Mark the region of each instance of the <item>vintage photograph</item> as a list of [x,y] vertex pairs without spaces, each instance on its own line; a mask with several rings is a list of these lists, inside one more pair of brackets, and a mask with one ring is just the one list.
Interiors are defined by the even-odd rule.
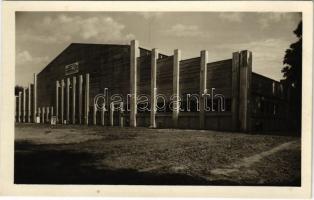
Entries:
[[84,12],[60,11],[16,11],[15,16],[15,91],[14,168],[14,184],[119,185],[243,186],[301,186],[301,138],[302,64],[302,12],[132,12],[88,11]]

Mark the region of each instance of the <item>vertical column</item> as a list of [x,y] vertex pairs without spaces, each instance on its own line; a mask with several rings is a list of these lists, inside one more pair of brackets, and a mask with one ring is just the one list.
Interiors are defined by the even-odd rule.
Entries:
[[110,126],[113,126],[114,124],[114,105],[112,102],[110,105]]
[[75,124],[76,120],[76,104],[75,106],[76,102],[76,78],[77,77],[73,76],[72,85],[72,124]]
[[83,77],[81,74],[79,77],[79,98],[78,96],[79,100],[78,98],[79,102],[79,115],[78,113],[79,117],[79,124],[82,124],[82,95],[83,81]]
[[232,129],[235,131],[237,131],[239,127],[239,72],[240,56],[239,52],[234,52],[232,56],[232,103],[231,107],[232,115]]
[[45,107],[42,107],[42,123],[45,123]]
[[177,49],[174,51],[173,70],[173,97],[175,98],[173,102],[173,111],[172,113],[173,127],[177,127],[178,123],[179,109],[180,111],[179,104],[179,87],[180,69],[181,51]]
[[34,101],[33,106],[34,106],[33,109],[33,118],[34,122],[36,122],[36,118],[37,114],[36,115],[37,107],[37,76],[34,72],[34,78],[33,93],[33,103]]
[[[38,109],[37,114],[38,112],[38,117],[40,121],[37,123],[44,123],[40,120],[41,118],[41,108],[40,107],[36,108]],[[36,124],[37,122],[37,116],[36,118]]]
[[158,49],[153,49],[151,55],[151,104],[150,121],[150,127],[152,128],[156,128],[156,117],[155,119],[156,111],[156,106],[157,102],[156,102],[157,80],[157,65],[158,53]]
[[15,101],[14,107],[15,115],[15,122],[19,121],[17,120],[18,116],[17,105],[18,99],[17,101],[17,97],[16,95],[14,99]]
[[59,88],[60,86],[59,81],[56,81],[56,101],[55,105],[56,109],[56,123],[58,123],[59,119],[59,115],[58,117],[59,113]]
[[47,108],[46,106],[46,122],[49,122],[49,116],[50,112],[48,111],[50,111],[48,106]]
[[121,102],[120,105],[119,119],[119,123],[120,127],[124,127],[124,123],[123,108],[123,102]]
[[90,82],[89,78],[90,80],[89,74],[86,74],[85,92],[85,124],[88,125],[89,111],[89,80]]
[[251,119],[250,112],[250,95],[251,85],[252,65],[252,53],[246,50],[240,52],[240,60],[239,73],[240,71],[239,80],[239,112],[240,130],[243,131],[250,131],[250,117]]
[[21,122],[21,117],[22,103],[22,93],[20,90],[18,98],[18,122]]
[[205,127],[205,104],[206,98],[205,94],[207,93],[207,71],[208,55],[208,51],[203,50],[202,52],[201,50],[201,54],[200,73],[200,105],[199,103],[200,110],[199,115],[200,129],[204,129]]
[[63,125],[64,121],[64,88],[65,84],[64,80],[61,80],[61,112],[60,110],[61,114],[60,112],[61,116],[61,122]]
[[28,122],[31,123],[31,84],[29,84],[28,89]]
[[70,79],[68,76],[66,86],[66,119],[68,125],[70,122],[70,83],[71,85],[70,80]]
[[26,89],[27,88],[23,87],[23,116],[22,120],[25,124],[26,120]]
[[136,127],[137,125],[136,117],[137,113],[137,74],[138,60],[137,60],[140,55],[139,48],[139,44],[137,40],[133,40],[131,41],[130,52],[130,85],[131,89],[130,94],[131,92],[130,113],[130,126],[132,127]]
[[104,126],[105,124],[105,115],[104,117],[105,113],[105,109],[103,109],[105,108],[101,109],[101,125]]
[[107,104],[106,99],[105,101],[107,94],[107,89],[104,89],[104,96],[105,96],[104,100],[104,104],[101,110],[101,125],[104,126],[105,124],[105,114],[106,108],[105,107]]

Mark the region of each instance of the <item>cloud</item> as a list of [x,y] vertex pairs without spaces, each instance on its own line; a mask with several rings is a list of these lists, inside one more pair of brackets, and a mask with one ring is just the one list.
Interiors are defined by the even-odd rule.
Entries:
[[36,64],[44,62],[46,62],[50,59],[49,58],[48,56],[40,57],[41,56],[36,57],[32,56],[29,52],[30,51],[25,50],[24,51],[18,52],[16,57],[16,61],[17,65],[29,64],[30,63]]
[[285,13],[273,12],[271,13],[261,13],[259,16],[258,22],[260,25],[262,29],[264,29],[270,27],[271,27],[272,24],[280,23],[284,23],[289,22],[296,20],[298,21],[300,20],[299,18],[300,16],[296,18],[296,16],[291,14],[292,13]]
[[[33,73],[36,72],[40,71],[41,67],[47,64],[51,58],[47,56],[35,56],[31,54],[28,50],[21,50],[23,51],[18,51],[16,54],[16,69],[15,67],[16,79],[19,80],[19,81],[18,85],[25,86],[27,86],[30,82],[30,80],[32,80]],[[32,70],[37,69],[34,71]]]
[[219,18],[220,18],[226,21],[233,22],[242,22],[243,18],[243,14],[239,13],[229,12],[223,12],[225,13],[221,13],[219,14]]
[[190,25],[176,24],[177,25],[173,25],[169,30],[162,31],[162,33],[169,36],[184,37],[207,37],[208,35],[208,34],[200,30],[198,26],[194,25]]
[[33,59],[29,52],[27,51],[23,51],[18,53],[16,58],[17,60],[18,61],[22,63],[27,62],[29,62],[33,60]]
[[288,48],[291,41],[286,40],[282,39],[269,38],[265,39],[256,41],[240,43],[224,44],[218,45],[220,46],[215,47],[216,51],[221,52],[234,52],[242,50],[248,50],[252,51],[253,71],[278,80],[282,78],[281,70],[283,66],[282,62],[284,57],[285,51]]
[[99,42],[103,43],[108,42],[123,42],[131,40],[136,37],[131,33],[125,33],[125,25],[121,24],[110,17],[82,17],[78,15],[73,15],[61,14],[56,17],[52,18],[48,17],[41,19],[33,25],[30,29],[23,31],[23,34],[19,35],[20,39],[26,41],[30,41],[45,44],[77,42]]
[[[283,55],[291,42],[283,39],[267,38],[269,39],[266,39],[255,41],[239,43],[226,44],[222,44],[216,47],[223,50],[229,49],[230,51],[249,50],[256,54],[255,59],[259,57],[263,58],[272,59],[278,59],[278,54]],[[280,56],[280,59],[284,58]]]
[[163,13],[159,12],[140,12],[136,13],[138,14],[143,17],[143,18],[147,20],[154,19],[158,19],[162,17]]

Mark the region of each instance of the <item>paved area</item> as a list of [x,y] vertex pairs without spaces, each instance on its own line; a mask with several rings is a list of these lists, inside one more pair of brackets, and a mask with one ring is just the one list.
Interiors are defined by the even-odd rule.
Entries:
[[52,184],[113,184],[186,185],[265,185],[300,186],[301,142],[299,137],[272,135],[262,135],[225,132],[192,130],[128,128],[91,126],[59,125],[55,126],[34,124],[17,124],[15,130],[15,183]]

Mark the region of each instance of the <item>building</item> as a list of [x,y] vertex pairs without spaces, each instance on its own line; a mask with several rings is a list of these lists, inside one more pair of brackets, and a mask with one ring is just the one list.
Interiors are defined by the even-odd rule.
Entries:
[[[138,126],[164,128],[208,129],[230,131],[264,131],[289,129],[289,88],[282,83],[252,72],[252,53],[246,50],[232,53],[228,59],[215,62],[209,62],[207,51],[201,51],[199,57],[182,60],[180,50],[174,50],[173,55],[166,55],[159,53],[157,49],[149,50],[139,47],[138,41],[133,40],[130,45],[84,44],[74,43],[70,45],[45,67],[38,75],[34,75],[34,82],[16,96],[16,122],[35,122],[38,116],[40,122],[45,123],[49,122],[52,116],[56,117],[58,123],[114,126]],[[94,103],[100,99],[106,106],[106,110],[100,108]],[[180,105],[180,109],[176,109],[176,105]],[[124,109],[112,109],[120,107]]]

